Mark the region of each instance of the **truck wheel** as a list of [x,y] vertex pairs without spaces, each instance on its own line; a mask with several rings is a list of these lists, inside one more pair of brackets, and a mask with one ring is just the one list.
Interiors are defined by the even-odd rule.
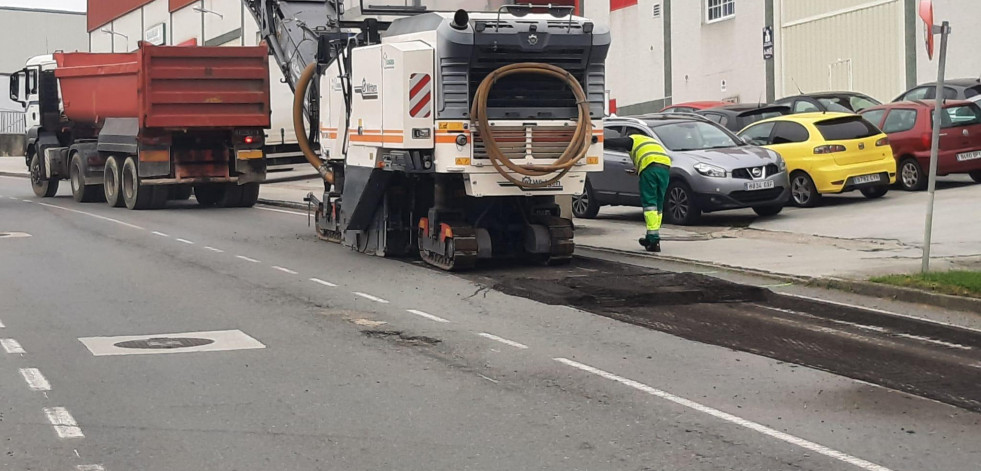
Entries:
[[40,156],[36,154],[31,158],[30,169],[30,173],[32,189],[36,196],[41,197],[53,197],[57,192],[59,184],[59,180],[49,180],[44,178],[40,164]]
[[240,190],[242,194],[239,206],[242,207],[252,207],[257,203],[259,196],[260,185],[257,181],[253,183],[247,183],[240,186]]
[[138,175],[136,161],[131,157],[126,157],[121,173],[122,177],[121,183],[122,189],[121,193],[126,207],[132,210],[150,209],[153,205],[155,198],[156,190],[151,186],[142,184]]
[[216,184],[199,184],[193,186],[193,193],[200,206],[215,206],[224,196],[225,186]]
[[169,193],[168,198],[172,200],[176,200],[180,201],[187,200],[191,197],[192,193],[192,186],[188,185],[178,185],[169,187]]
[[108,205],[112,207],[123,207],[125,203],[122,197],[121,183],[122,181],[120,168],[116,156],[111,156],[106,161],[104,173],[104,183],[103,187],[105,199]]
[[72,158],[69,171],[70,182],[73,198],[78,202],[95,202],[101,200],[104,196],[104,191],[101,185],[90,185],[86,186],[84,183],[84,172],[82,164],[81,157],[76,154]]

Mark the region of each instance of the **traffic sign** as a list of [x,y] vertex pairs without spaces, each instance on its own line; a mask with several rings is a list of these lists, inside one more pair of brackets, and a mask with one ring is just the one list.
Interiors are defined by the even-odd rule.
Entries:
[[773,30],[772,26],[767,26],[763,28],[763,56],[764,60],[768,60],[773,59],[774,53],[774,49]]
[[926,44],[926,48],[929,60],[932,60],[934,55],[934,12],[932,0],[921,0],[919,7],[919,16],[925,23],[924,35]]

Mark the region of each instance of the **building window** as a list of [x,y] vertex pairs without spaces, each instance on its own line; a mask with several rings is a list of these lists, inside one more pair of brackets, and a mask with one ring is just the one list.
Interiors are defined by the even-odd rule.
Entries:
[[735,13],[735,0],[706,0],[706,14],[707,22],[716,22],[734,17]]

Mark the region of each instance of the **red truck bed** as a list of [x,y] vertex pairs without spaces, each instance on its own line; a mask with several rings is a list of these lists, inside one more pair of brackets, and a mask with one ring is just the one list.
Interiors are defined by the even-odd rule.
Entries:
[[131,53],[54,53],[58,68],[55,73],[60,82],[65,115],[74,122],[101,125],[107,117],[139,117],[140,128],[195,128],[268,127],[270,123],[268,52],[266,45],[251,47],[191,47],[155,46],[141,42],[139,49]]

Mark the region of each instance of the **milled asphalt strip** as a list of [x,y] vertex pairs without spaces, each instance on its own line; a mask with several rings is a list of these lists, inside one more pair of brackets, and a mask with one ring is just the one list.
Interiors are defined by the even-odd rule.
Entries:
[[16,339],[5,338],[0,340],[0,345],[7,353],[12,354],[25,354],[26,352],[19,343]]
[[361,292],[354,292],[352,293],[356,295],[364,298],[373,301],[385,304],[389,303],[389,301],[369,294]]
[[18,370],[32,391],[51,391],[51,386],[47,379],[42,375],[39,369],[35,368],[22,368]]
[[407,312],[411,313],[424,318],[438,322],[443,323],[449,323],[450,321],[434,315],[421,311],[413,309],[408,309]]
[[779,295],[802,299],[833,305],[868,311],[898,317],[920,321],[948,327],[971,331],[977,333],[981,333],[981,329],[960,325],[912,315],[893,312],[880,309],[819,298],[784,292],[779,292]]
[[83,211],[76,210],[46,203],[40,202],[38,204],[42,206],[63,210],[92,217],[111,222],[130,228],[140,230],[146,230],[143,227],[121,221],[116,219],[103,216]]
[[52,407],[42,409],[60,438],[84,438],[84,435],[74,418],[71,415],[65,407]]
[[760,433],[765,435],[828,457],[850,464],[867,471],[891,471],[890,469],[827,447],[771,428],[763,425],[698,403],[623,377],[565,358],[554,358],[554,360],[572,367],[622,384],[646,393],[725,421]]
[[526,349],[530,348],[526,345],[510,340],[491,334],[482,332],[477,334],[482,337],[502,343],[516,348],[522,349]]

